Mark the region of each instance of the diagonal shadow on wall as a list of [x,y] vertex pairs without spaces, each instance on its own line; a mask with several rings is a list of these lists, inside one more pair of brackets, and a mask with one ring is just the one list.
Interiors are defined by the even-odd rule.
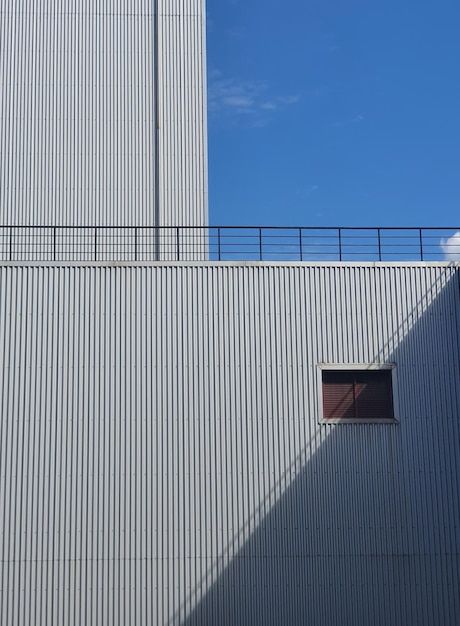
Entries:
[[[329,435],[261,521],[244,546],[231,561],[218,563],[215,581],[186,617],[176,615],[170,623],[180,623],[184,626],[272,625],[355,626],[359,624],[421,626],[456,626],[460,612],[460,484],[459,337],[460,304],[458,274],[452,273],[452,277],[436,291],[436,295],[409,319],[400,321],[405,329],[391,351],[389,360],[397,365],[397,424],[318,426],[329,430]],[[375,354],[375,362],[381,361],[382,354]]]

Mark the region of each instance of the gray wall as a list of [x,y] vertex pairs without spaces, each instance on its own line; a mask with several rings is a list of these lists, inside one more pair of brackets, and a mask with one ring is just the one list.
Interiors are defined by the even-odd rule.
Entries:
[[[455,626],[459,615],[460,480],[459,461],[459,282],[456,268],[447,264],[379,265],[159,264],[155,266],[0,266],[0,415],[0,622],[2,626],[46,624],[164,624],[239,625],[268,624]],[[398,425],[319,425],[317,363],[335,363],[396,363]]]
[[202,225],[207,223],[207,183],[204,0],[26,0],[2,0],[0,15],[0,224],[39,225]]

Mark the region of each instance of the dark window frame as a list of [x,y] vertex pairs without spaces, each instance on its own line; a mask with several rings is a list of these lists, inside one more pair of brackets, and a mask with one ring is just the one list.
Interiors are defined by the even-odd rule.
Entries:
[[[384,364],[318,364],[318,371],[319,422],[323,424],[392,424],[397,423],[398,403],[396,368],[394,362]],[[332,406],[334,402],[343,403],[343,408]],[[325,397],[326,385],[330,386],[329,396]],[[375,402],[375,396],[381,394],[380,402]]]

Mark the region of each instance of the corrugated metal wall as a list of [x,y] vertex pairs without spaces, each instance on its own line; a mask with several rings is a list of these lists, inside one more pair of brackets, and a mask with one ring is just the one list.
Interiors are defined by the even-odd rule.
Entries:
[[[3,266],[0,270],[0,348],[3,358],[0,381],[0,619],[1,626],[55,624],[336,625],[457,625],[459,614],[460,483],[459,466],[459,282],[456,268],[445,265],[278,266],[209,264],[132,267],[65,267]],[[318,363],[396,363],[398,425],[324,425],[318,424]]]
[[204,0],[97,0],[30,0],[25,4],[12,0],[2,0],[0,17],[0,223],[26,225],[206,225],[207,216]]

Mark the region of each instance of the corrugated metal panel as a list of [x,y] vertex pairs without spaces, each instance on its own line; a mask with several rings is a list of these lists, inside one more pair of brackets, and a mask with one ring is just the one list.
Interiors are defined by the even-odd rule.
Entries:
[[49,225],[203,225],[207,223],[204,1],[134,0],[30,0],[26,6],[15,0],[2,0],[0,16],[0,222],[4,224]]
[[[0,347],[4,360],[0,375],[0,621],[3,626],[27,624],[258,624],[457,625],[459,612],[460,487],[459,464],[459,286],[456,268],[445,265],[289,266],[210,264],[132,267],[0,267]],[[396,363],[396,411],[399,424],[319,425],[320,363],[389,363]]]

